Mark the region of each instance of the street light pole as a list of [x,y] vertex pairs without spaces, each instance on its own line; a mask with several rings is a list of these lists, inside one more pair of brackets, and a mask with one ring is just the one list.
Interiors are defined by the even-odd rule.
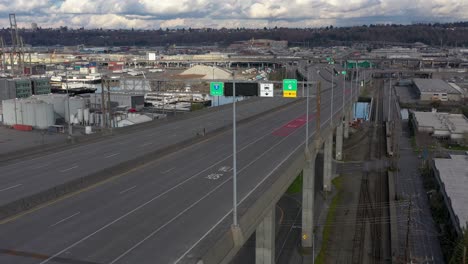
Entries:
[[342,111],[344,114],[345,108],[345,98],[346,82],[346,69],[343,73],[342,71],[343,79],[343,91],[342,106]]
[[392,90],[392,77],[390,77],[389,84],[389,90],[390,94],[389,98],[388,111],[388,122],[391,122],[391,106]]
[[331,85],[332,83],[331,90],[331,109],[330,120],[330,124],[334,124],[333,123],[334,102],[333,98],[334,100],[334,64],[331,65],[333,65],[332,68],[332,77],[331,81],[332,79]]
[[359,74],[358,63],[356,60],[356,91],[357,95],[356,93],[356,98],[359,97],[360,84],[359,81]]
[[307,68],[307,89],[306,108],[306,142],[305,149],[306,153],[308,153],[309,137],[309,100],[310,84],[311,84],[310,80],[310,76],[309,65]]
[[233,79],[233,223],[234,227],[238,227],[237,204],[237,150],[236,145],[237,141],[236,136],[236,90],[235,79],[235,75],[234,71],[232,75]]

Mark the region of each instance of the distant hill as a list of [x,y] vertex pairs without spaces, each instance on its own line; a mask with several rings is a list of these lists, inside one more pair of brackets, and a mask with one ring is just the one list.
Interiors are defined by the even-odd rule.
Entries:
[[[228,45],[237,41],[248,40],[253,38],[260,39],[286,40],[296,46],[304,45],[313,46],[340,45],[349,45],[354,42],[364,42],[377,44],[382,42],[401,43],[411,43],[420,42],[430,45],[459,46],[457,47],[468,46],[468,22],[458,22],[460,23],[440,24],[393,25],[376,25],[335,28],[331,26],[326,28],[304,29],[279,28],[249,29],[240,28],[234,29],[183,29],[171,30],[167,29],[145,30],[107,30],[97,29],[93,30],[60,28],[56,29],[21,30],[20,33],[26,43],[35,46],[45,46],[62,45],[69,46],[82,44],[88,46],[150,46],[183,45],[210,45],[216,43],[222,45]],[[11,43],[9,29],[0,29],[0,34],[8,45]]]

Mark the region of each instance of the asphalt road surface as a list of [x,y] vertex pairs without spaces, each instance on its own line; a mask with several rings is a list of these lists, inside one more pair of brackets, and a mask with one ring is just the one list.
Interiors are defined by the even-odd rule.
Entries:
[[[193,117],[189,119],[168,123],[158,127],[118,136],[94,143],[79,146],[43,156],[14,163],[0,167],[1,171],[0,180],[0,205],[8,204],[21,198],[30,196],[39,192],[70,181],[110,168],[119,164],[178,143],[189,138],[193,138],[204,129],[207,133],[232,123],[232,109],[226,108],[222,110]],[[269,101],[263,100],[252,103],[244,103],[239,110],[239,120],[243,118],[276,106],[284,105],[287,101],[281,98],[275,98]]]
[[[215,226],[231,214],[232,200],[232,131],[227,131],[132,170],[121,176],[67,198],[61,199],[0,224],[0,263],[176,263],[190,256],[190,250]],[[116,164],[129,155],[134,155],[164,144],[170,144],[172,136],[191,130],[176,123],[164,128],[158,135],[147,132],[141,132],[127,138],[112,139],[90,150],[78,148],[4,167],[0,183],[1,189],[12,187],[0,193],[1,202],[15,195],[24,195],[25,189],[35,190],[42,187],[44,179],[53,170],[55,177],[46,181],[63,181],[73,173],[88,173],[103,163]],[[240,204],[267,177],[273,173],[289,156],[303,146],[305,139],[305,118],[306,100],[263,116],[239,126],[237,131],[238,143],[238,195]],[[323,92],[321,122],[324,127],[330,120],[330,90]],[[342,84],[334,88],[335,113],[341,112]],[[315,102],[311,100],[309,124],[312,138],[315,125]],[[192,126],[197,126],[199,121],[195,119]]]

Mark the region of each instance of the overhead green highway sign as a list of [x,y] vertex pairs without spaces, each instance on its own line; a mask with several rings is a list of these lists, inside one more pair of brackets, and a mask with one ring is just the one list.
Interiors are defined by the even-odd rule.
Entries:
[[211,96],[223,96],[224,94],[224,83],[222,82],[211,82],[210,85],[210,92]]
[[298,97],[297,96],[297,80],[295,79],[284,79],[283,82],[283,97],[294,98]]

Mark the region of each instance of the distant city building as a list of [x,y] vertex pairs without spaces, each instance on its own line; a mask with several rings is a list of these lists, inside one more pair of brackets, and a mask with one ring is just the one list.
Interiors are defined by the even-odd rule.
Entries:
[[278,41],[266,39],[251,39],[253,40],[246,41],[242,41],[236,42],[230,45],[228,49],[235,49],[240,50],[248,48],[257,49],[274,49],[279,50],[288,48],[288,41]]
[[39,28],[38,27],[37,23],[33,22],[32,24],[31,22],[31,28],[34,32],[35,31]]
[[455,85],[452,85],[440,79],[421,79],[417,78],[413,79],[413,83],[417,90],[419,97],[421,101],[434,101],[438,100],[443,101],[455,101],[460,102],[463,98],[463,92],[460,88]]
[[468,131],[468,120],[464,115],[460,114],[454,114],[434,112],[413,112],[414,117],[413,119],[413,123],[418,132],[424,132],[429,134],[436,138],[443,139],[447,139],[454,142],[463,143],[464,137]]
[[418,51],[418,49],[414,48],[413,48],[391,47],[393,48],[386,48],[376,49],[372,50],[370,54],[369,55],[374,58],[398,59],[422,58],[420,57],[422,56]]
[[448,209],[451,222],[458,235],[462,235],[462,230],[468,227],[468,194],[466,191],[468,188],[468,155],[451,155],[451,159],[443,159],[435,158],[432,163],[432,171],[439,184],[447,209]]

